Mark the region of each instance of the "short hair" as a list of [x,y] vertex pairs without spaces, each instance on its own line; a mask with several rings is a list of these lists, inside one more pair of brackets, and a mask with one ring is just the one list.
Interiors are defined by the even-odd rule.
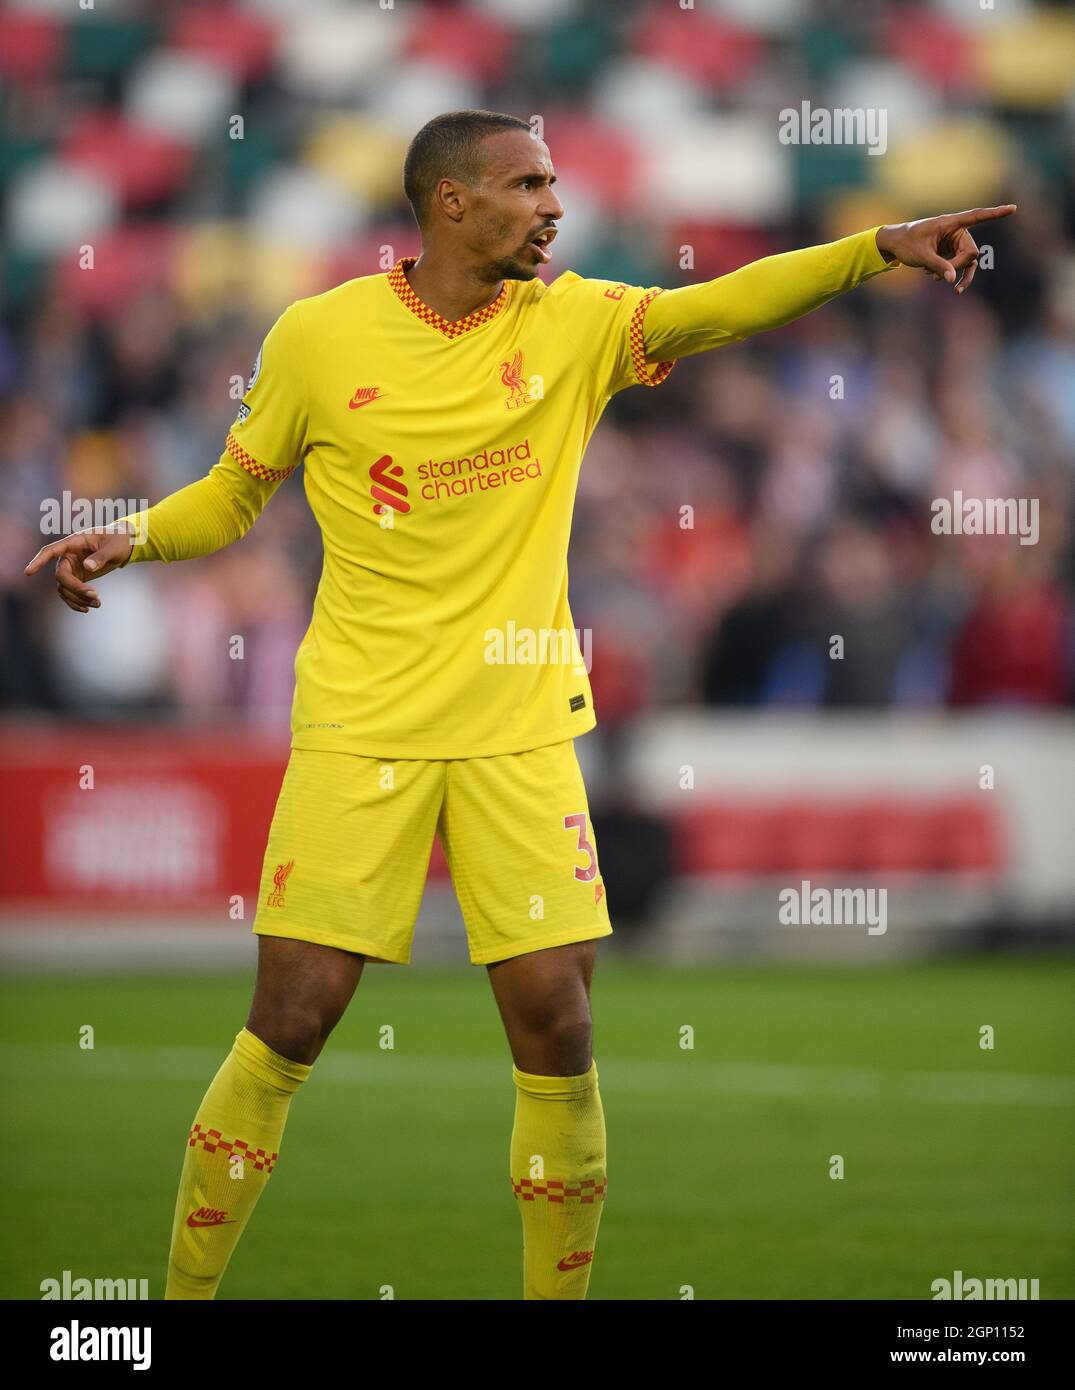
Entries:
[[411,140],[404,160],[403,177],[404,190],[420,229],[425,227],[433,194],[439,181],[447,176],[468,184],[476,183],[481,171],[480,148],[485,137],[500,130],[509,129],[532,130],[528,123],[510,115],[477,109],[466,109],[442,114],[428,121]]

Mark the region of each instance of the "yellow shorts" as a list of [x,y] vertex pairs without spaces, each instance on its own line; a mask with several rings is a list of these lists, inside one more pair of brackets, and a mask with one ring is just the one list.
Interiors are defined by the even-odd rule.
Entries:
[[334,946],[381,961],[409,964],[415,922],[425,883],[435,831],[444,850],[465,924],[472,964],[487,964],[539,949],[609,935],[611,927],[583,782],[571,740],[516,754],[460,760],[395,760],[292,748],[269,835],[253,932]]

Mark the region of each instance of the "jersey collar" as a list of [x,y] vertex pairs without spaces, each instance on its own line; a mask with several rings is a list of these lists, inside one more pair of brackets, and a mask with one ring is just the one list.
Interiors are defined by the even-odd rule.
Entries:
[[509,290],[506,280],[497,298],[489,304],[455,321],[447,320],[418,297],[411,287],[406,277],[405,270],[416,262],[417,256],[400,257],[387,275],[389,285],[405,306],[420,319],[436,329],[448,338],[455,338],[487,322],[498,314],[507,302]]

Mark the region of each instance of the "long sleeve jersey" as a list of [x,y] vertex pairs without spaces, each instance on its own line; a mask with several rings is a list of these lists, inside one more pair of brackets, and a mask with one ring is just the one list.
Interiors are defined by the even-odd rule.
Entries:
[[411,290],[404,257],[387,273],[361,277],[287,307],[266,337],[220,459],[206,476],[129,519],[141,528],[129,562],[183,560],[218,550],[245,534],[277,488],[302,464],[306,494],[323,539],[323,567],[310,625],[297,653],[292,746],[397,758],[448,759],[513,753],[575,737],[596,723],[587,669],[568,603],[567,552],[576,487],[585,447],[612,394],[633,385],[657,387],[676,361],[785,324],[891,267],[876,246],[876,228],[834,242],[765,258],[714,280],[665,291],[562,273],[555,281],[505,281],[496,300],[458,320],[447,322]]

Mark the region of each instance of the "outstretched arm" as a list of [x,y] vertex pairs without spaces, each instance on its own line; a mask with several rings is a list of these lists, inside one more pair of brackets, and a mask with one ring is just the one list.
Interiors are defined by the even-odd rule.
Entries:
[[715,280],[671,290],[656,297],[647,309],[645,321],[646,360],[653,362],[700,353],[784,325],[897,264],[919,267],[956,287],[957,294],[969,286],[976,270],[978,249],[967,227],[1014,213],[1016,205],[1004,205],[871,229],[833,242],[761,259]]
[[231,452],[238,447],[229,434],[227,452],[205,477],[170,495],[145,512],[132,514],[125,518],[136,530],[136,538],[129,561],[158,560],[166,563],[201,556],[223,548],[245,535],[277,488],[294,469],[271,470],[266,478],[247,471]]
[[298,317],[299,305],[292,305],[280,316],[265,339],[247,386],[247,392],[218,462],[205,477],[167,497],[147,511],[128,515],[110,527],[77,533],[42,548],[24,572],[31,576],[53,559],[60,597],[75,611],[84,612],[101,604],[91,582],[135,560],[175,561],[204,555],[225,547],[246,534],[278,486],[294,471],[306,450],[307,397],[304,342]]
[[54,559],[58,592],[70,608],[81,613],[100,606],[99,597],[91,582],[134,561],[145,560],[173,561],[198,557],[219,550],[244,536],[275,491],[292,470],[279,471],[268,479],[252,475],[230,454],[233,444],[229,435],[229,450],[205,477],[175,492],[144,512],[130,514],[110,526],[75,533],[42,548],[24,571],[30,577]]

